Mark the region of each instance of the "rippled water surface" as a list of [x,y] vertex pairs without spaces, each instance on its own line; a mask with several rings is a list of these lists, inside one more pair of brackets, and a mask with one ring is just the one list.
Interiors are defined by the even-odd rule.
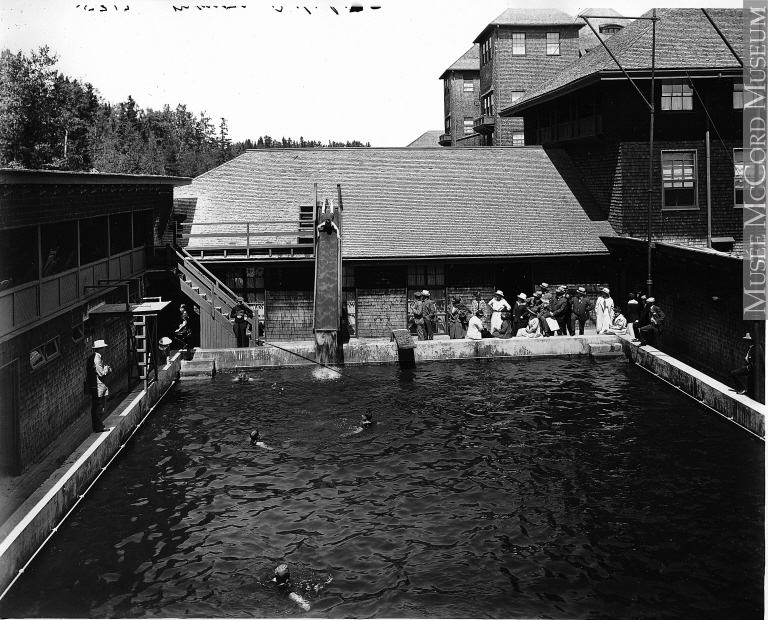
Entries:
[[[392,366],[347,367],[339,380],[321,379],[308,368],[253,372],[248,382],[233,382],[232,374],[176,386],[2,602],[0,614],[15,617],[99,617],[186,616],[309,617],[763,618],[764,444],[622,359],[598,364],[583,360],[486,361],[423,365],[411,371]],[[280,562],[287,562],[312,609],[305,614],[267,577]],[[364,410],[374,412],[374,428],[353,433]],[[248,434],[259,428],[265,447],[249,445]]]

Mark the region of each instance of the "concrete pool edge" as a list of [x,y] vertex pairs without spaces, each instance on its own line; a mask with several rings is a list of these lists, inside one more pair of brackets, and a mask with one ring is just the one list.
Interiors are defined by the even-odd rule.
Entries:
[[119,451],[145,416],[159,401],[177,379],[182,355],[178,353],[159,371],[157,382],[152,383],[145,392],[141,383],[131,391],[104,421],[109,432],[90,434],[66,460],[8,519],[0,528],[0,595],[4,594],[10,584],[76,504],[92,482]]
[[667,354],[653,347],[647,346],[641,348],[627,336],[620,336],[624,352],[631,361],[649,371],[667,383],[683,392],[727,419],[764,440],[765,436],[764,422],[766,406],[744,395],[740,395],[731,387],[703,373]]
[[[564,336],[531,339],[525,338],[469,340],[438,339],[430,341],[417,341],[414,356],[415,362],[504,357],[521,358],[547,356],[590,356],[591,346],[608,343],[619,343],[619,336],[594,334],[574,337]],[[214,360],[217,373],[270,367],[315,365],[315,350],[313,341],[267,343],[261,347],[226,349],[195,349],[191,361]],[[358,340],[344,344],[344,365],[375,364],[398,364],[398,352],[396,344],[386,339]]]

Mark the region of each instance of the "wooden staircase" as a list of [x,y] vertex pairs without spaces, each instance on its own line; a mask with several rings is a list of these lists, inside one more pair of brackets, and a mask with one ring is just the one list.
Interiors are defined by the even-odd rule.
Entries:
[[[168,273],[172,280],[189,299],[200,308],[200,344],[203,349],[235,348],[237,344],[229,318],[231,310],[237,303],[237,296],[198,261],[181,248],[167,245]],[[258,334],[257,325],[253,325],[253,333]]]

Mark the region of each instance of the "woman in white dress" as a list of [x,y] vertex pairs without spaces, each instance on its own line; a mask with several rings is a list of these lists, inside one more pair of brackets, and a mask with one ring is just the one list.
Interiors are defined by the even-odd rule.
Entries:
[[596,315],[596,330],[599,335],[605,333],[610,329],[613,316],[613,312],[614,302],[610,296],[610,292],[608,288],[601,289],[601,294],[596,301],[595,307]]
[[489,331],[500,330],[502,323],[502,310],[511,311],[511,306],[503,297],[503,291],[497,290],[494,295],[494,296],[486,305],[491,309],[492,313],[490,320]]

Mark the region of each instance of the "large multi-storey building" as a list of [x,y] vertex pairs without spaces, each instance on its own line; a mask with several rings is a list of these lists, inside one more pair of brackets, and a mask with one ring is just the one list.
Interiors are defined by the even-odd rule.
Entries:
[[579,30],[585,26],[582,21],[558,10],[550,9],[507,9],[483,29],[474,42],[480,49],[480,91],[479,96],[480,110],[473,123],[475,131],[482,135],[482,144],[488,146],[524,146],[524,131],[522,118],[501,117],[500,112],[525,95],[529,91],[551,78],[580,56]]

